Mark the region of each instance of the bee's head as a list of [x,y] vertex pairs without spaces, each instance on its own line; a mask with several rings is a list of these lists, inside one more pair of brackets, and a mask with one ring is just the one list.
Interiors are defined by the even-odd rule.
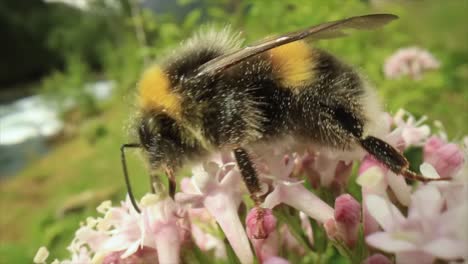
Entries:
[[163,112],[157,113],[152,112],[143,116],[139,122],[138,129],[138,134],[141,145],[146,152],[152,169],[157,169],[162,166],[166,166],[174,169],[181,166],[184,160],[188,159],[195,155],[200,154],[204,151],[198,139],[194,136],[192,132],[187,130],[187,128]]

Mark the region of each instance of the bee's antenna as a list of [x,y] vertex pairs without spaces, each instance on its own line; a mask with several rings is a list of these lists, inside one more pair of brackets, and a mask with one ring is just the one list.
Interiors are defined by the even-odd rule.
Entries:
[[124,177],[128,194],[131,202],[135,210],[139,213],[141,213],[141,211],[138,206],[135,200],[128,175],[125,154],[125,148],[141,148],[141,145],[136,143],[128,143],[126,144],[121,145],[120,149],[121,153],[121,160],[123,168]]

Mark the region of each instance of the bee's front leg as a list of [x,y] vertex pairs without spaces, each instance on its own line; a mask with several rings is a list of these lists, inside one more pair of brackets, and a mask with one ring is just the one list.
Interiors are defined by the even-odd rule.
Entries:
[[247,151],[243,148],[239,147],[234,149],[234,155],[239,168],[242,175],[243,180],[249,192],[252,199],[257,207],[258,206],[264,201],[260,196],[261,189],[257,173],[254,167],[254,165],[249,156]]

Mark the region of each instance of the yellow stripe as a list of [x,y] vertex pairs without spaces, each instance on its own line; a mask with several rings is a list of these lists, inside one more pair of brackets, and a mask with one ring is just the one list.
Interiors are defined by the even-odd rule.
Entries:
[[177,94],[170,90],[170,81],[168,77],[159,66],[154,66],[145,71],[139,83],[139,101],[141,109],[150,110],[158,110],[166,112],[170,116],[177,119],[180,117],[181,111],[181,99]]
[[285,88],[294,89],[300,88],[311,81],[314,77],[313,66],[314,68],[314,56],[312,48],[304,41],[296,41],[273,49],[269,51],[274,71],[277,75],[281,83]]

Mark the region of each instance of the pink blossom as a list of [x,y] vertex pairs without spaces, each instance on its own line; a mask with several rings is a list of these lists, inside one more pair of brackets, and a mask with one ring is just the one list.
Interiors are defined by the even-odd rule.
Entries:
[[144,236],[142,239],[143,245],[149,246],[155,248],[157,251],[158,259],[160,263],[179,263],[180,259],[180,249],[182,244],[189,232],[189,228],[186,221],[186,213],[169,197],[162,199],[155,195],[151,194],[147,194],[142,200],[142,219],[145,231]]
[[192,171],[193,172],[192,181],[193,186],[187,189],[192,191],[188,193],[176,193],[176,201],[183,203],[190,204],[194,207],[204,207],[216,220],[222,229],[236,254],[242,263],[253,263],[253,256],[246,233],[237,214],[237,210],[241,202],[242,196],[242,183],[240,173],[237,169],[235,162],[225,162],[222,157],[218,156],[208,161],[194,167]]
[[276,219],[272,213],[271,209],[254,207],[248,214],[246,218],[246,222],[247,232],[249,238],[254,246],[254,248],[256,253],[261,263],[266,259],[277,255],[278,251],[278,236],[276,231],[275,233],[276,225]]
[[410,47],[408,48],[403,48],[398,50],[387,59],[384,65],[384,72],[386,77],[390,79],[394,79],[402,76],[407,75],[411,78],[416,80],[421,78],[423,73],[429,70],[437,69],[440,67],[440,63],[427,51],[417,47]]
[[271,210],[272,209],[255,207],[247,214],[246,221],[247,233],[250,239],[263,239],[267,238],[269,234],[275,230],[276,226],[276,219]]
[[451,143],[447,143],[441,138],[434,136],[429,138],[424,146],[424,161],[432,165],[436,170],[442,177],[450,177],[454,175],[461,167],[464,160],[463,153],[459,147],[455,144]]
[[343,194],[336,198],[335,203],[335,214],[334,214],[338,232],[343,240],[344,240],[349,247],[353,247],[358,239],[358,233],[361,216],[361,206],[351,195],[347,194]]
[[403,150],[411,146],[422,146],[429,136],[431,131],[429,126],[423,123],[428,119],[424,116],[417,120],[415,117],[408,112],[402,109],[399,109],[393,118],[393,121],[395,128],[386,138],[388,142],[398,149]]
[[[467,257],[468,241],[456,234],[462,230],[466,230],[466,224],[457,220],[463,218],[464,209],[460,207],[455,209],[448,210],[444,210],[444,199],[436,187],[429,185],[423,185],[411,197],[411,203],[407,217],[403,216],[399,210],[385,198],[375,195],[370,195],[366,198],[365,202],[370,212],[380,225],[384,231],[374,233],[366,237],[367,244],[387,252],[396,253],[397,259],[405,259],[407,255],[423,260],[431,261],[435,258],[439,258],[448,260]],[[409,263],[402,260],[401,263]]]
[[270,181],[273,189],[266,197],[262,207],[267,208],[273,208],[279,204],[283,203],[291,206],[313,218],[323,223],[328,219],[333,218],[333,209],[314,194],[305,188],[302,181],[296,181],[290,177],[294,170],[295,164],[295,159],[299,156],[295,153],[291,154],[286,153],[280,149],[272,149],[268,152],[264,149],[261,150],[271,154],[267,155],[261,155],[257,162],[262,170],[259,170],[260,177],[264,181]]

